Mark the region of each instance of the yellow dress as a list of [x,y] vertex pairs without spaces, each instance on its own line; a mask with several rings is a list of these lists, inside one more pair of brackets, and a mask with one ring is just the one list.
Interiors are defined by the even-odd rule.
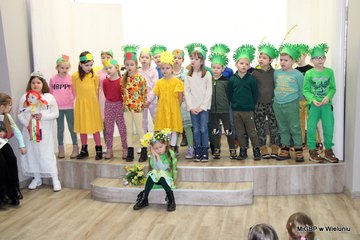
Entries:
[[155,86],[153,90],[156,95],[159,99],[158,100],[157,114],[156,112],[154,131],[159,131],[165,128],[169,128],[175,132],[182,132],[183,128],[181,114],[179,99],[179,93],[184,91],[184,86],[182,81],[175,77],[169,80],[162,78],[157,81]]
[[89,73],[80,81],[79,73],[75,72],[72,76],[72,82],[75,95],[74,122],[74,131],[77,133],[88,134],[92,134],[103,130],[103,124],[98,97],[99,84],[98,75]]

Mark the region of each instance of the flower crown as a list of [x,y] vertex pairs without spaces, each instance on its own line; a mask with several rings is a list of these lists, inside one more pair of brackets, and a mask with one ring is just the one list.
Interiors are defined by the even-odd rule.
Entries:
[[161,142],[167,142],[170,140],[170,136],[171,130],[168,128],[166,128],[162,130],[157,132],[149,132],[144,135],[142,139],[140,139],[140,142],[143,147],[148,147],[148,146],[160,141]]

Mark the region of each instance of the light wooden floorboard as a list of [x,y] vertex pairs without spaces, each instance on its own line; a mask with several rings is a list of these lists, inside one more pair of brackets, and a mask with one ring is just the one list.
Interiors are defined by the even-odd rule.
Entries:
[[229,207],[178,206],[175,212],[167,213],[165,205],[152,205],[139,211],[132,211],[132,204],[107,203],[95,201],[91,199],[90,191],[85,190],[65,189],[55,194],[48,186],[35,191],[23,190],[24,198],[19,208],[5,207],[0,208],[0,239],[12,240],[17,239],[25,240],[40,239],[63,239],[67,240],[98,239],[104,240],[109,239],[234,239],[245,239],[250,226],[256,223],[263,222],[273,225],[281,239],[286,239],[285,226],[288,216],[297,211],[303,211],[310,215],[316,226],[346,226],[350,228],[351,232],[315,232],[321,240],[328,239],[352,240],[360,239],[360,199],[351,199],[344,194],[301,195],[297,196],[255,197],[254,204],[249,206]]

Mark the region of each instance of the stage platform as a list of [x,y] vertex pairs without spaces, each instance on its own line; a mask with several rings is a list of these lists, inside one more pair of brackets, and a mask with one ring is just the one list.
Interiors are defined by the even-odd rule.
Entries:
[[[345,162],[333,164],[328,163],[318,164],[309,161],[307,155],[304,163],[296,163],[294,159],[283,161],[278,161],[274,159],[257,161],[252,160],[251,150],[248,150],[249,156],[248,160],[230,160],[228,151],[223,149],[221,159],[215,160],[210,158],[209,162],[195,162],[184,158],[186,147],[181,147],[178,162],[178,171],[177,188],[174,192],[178,204],[201,205],[227,205],[232,206],[236,205],[251,204],[254,196],[267,195],[286,195],[332,193],[343,192],[345,183]],[[136,163],[139,156],[136,153],[134,162],[128,163],[120,158],[121,154],[120,150],[115,150],[113,159],[96,161],[94,157],[95,151],[90,147],[90,156],[87,160],[58,159],[59,176],[63,187],[86,189],[91,189],[94,199],[109,202],[134,202],[138,193],[142,190],[144,186],[134,187],[123,185],[121,176],[125,174],[125,166]],[[165,194],[163,190],[156,190],[151,193],[150,202],[155,203],[164,203]],[[70,153],[71,146],[67,146],[67,153]]]

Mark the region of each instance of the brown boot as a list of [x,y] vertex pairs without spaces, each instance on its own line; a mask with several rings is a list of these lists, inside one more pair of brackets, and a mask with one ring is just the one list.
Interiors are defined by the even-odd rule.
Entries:
[[261,150],[261,155],[263,159],[270,159],[270,156],[267,146],[263,146],[259,149]]
[[279,146],[277,145],[272,145],[271,148],[271,156],[270,154],[271,158],[277,159],[279,152]]
[[303,149],[301,148],[295,148],[296,163],[297,162],[304,162]]
[[285,146],[283,147],[282,147],[278,156],[277,159],[278,160],[280,161],[290,159],[291,157],[289,151],[289,147]]
[[338,163],[339,161],[339,160],[334,154],[332,149],[331,148],[329,149],[325,149],[325,160],[331,163]]
[[70,157],[72,159],[74,159],[78,156],[79,152],[78,145],[73,145],[73,149],[71,154]]
[[64,146],[65,145],[59,145],[58,148],[58,158],[64,158],[65,157]]
[[309,160],[317,163],[324,163],[325,161],[325,159],[319,155],[316,149],[312,149],[314,150],[309,150]]

